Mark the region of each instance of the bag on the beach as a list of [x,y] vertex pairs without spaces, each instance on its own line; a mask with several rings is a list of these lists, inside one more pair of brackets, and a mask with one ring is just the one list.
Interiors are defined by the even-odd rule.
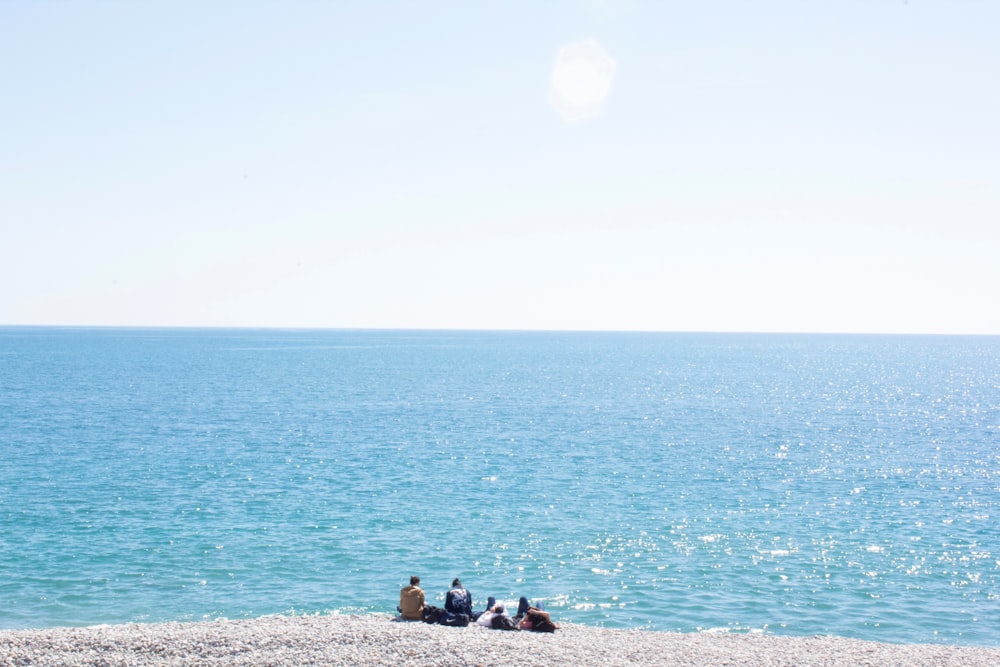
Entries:
[[470,620],[468,616],[464,614],[458,614],[450,612],[444,612],[439,619],[438,623],[442,625],[456,627],[465,627],[469,625]]
[[436,624],[440,621],[441,617],[446,613],[444,609],[430,605],[426,605],[423,610],[422,618],[425,623]]
[[497,613],[491,620],[492,628],[502,630],[516,630],[517,626],[510,617],[505,614]]

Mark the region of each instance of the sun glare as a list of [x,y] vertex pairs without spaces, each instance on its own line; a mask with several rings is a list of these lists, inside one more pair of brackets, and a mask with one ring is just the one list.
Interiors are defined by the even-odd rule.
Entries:
[[575,121],[594,117],[600,114],[611,90],[616,66],[614,60],[596,40],[592,39],[560,47],[552,71],[550,91],[550,102],[555,112],[564,120]]

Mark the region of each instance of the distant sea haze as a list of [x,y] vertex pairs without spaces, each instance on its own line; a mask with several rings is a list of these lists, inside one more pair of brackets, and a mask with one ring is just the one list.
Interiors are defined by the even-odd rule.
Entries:
[[460,577],[480,610],[488,597],[541,600],[557,619],[616,628],[843,636],[885,641],[1000,646],[1000,337],[32,328],[0,327],[0,628],[255,617],[270,614],[392,612],[411,573],[420,576],[430,602],[440,604],[453,577]]

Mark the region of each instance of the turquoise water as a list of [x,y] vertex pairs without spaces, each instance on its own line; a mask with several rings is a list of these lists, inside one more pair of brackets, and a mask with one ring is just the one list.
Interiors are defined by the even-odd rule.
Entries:
[[419,574],[430,598],[441,601],[451,578],[460,576],[480,603],[488,596],[540,598],[562,620],[612,627],[837,635],[884,641],[1000,646],[1000,339],[969,337],[0,328],[0,627],[10,628],[306,613],[392,611],[410,574]]

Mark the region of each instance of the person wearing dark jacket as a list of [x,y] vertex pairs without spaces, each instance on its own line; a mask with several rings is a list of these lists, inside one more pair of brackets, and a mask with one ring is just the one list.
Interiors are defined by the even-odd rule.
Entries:
[[471,594],[467,589],[463,587],[459,579],[455,578],[452,583],[452,588],[446,593],[445,609],[450,612],[467,616],[471,619],[475,616],[472,610],[473,603]]

